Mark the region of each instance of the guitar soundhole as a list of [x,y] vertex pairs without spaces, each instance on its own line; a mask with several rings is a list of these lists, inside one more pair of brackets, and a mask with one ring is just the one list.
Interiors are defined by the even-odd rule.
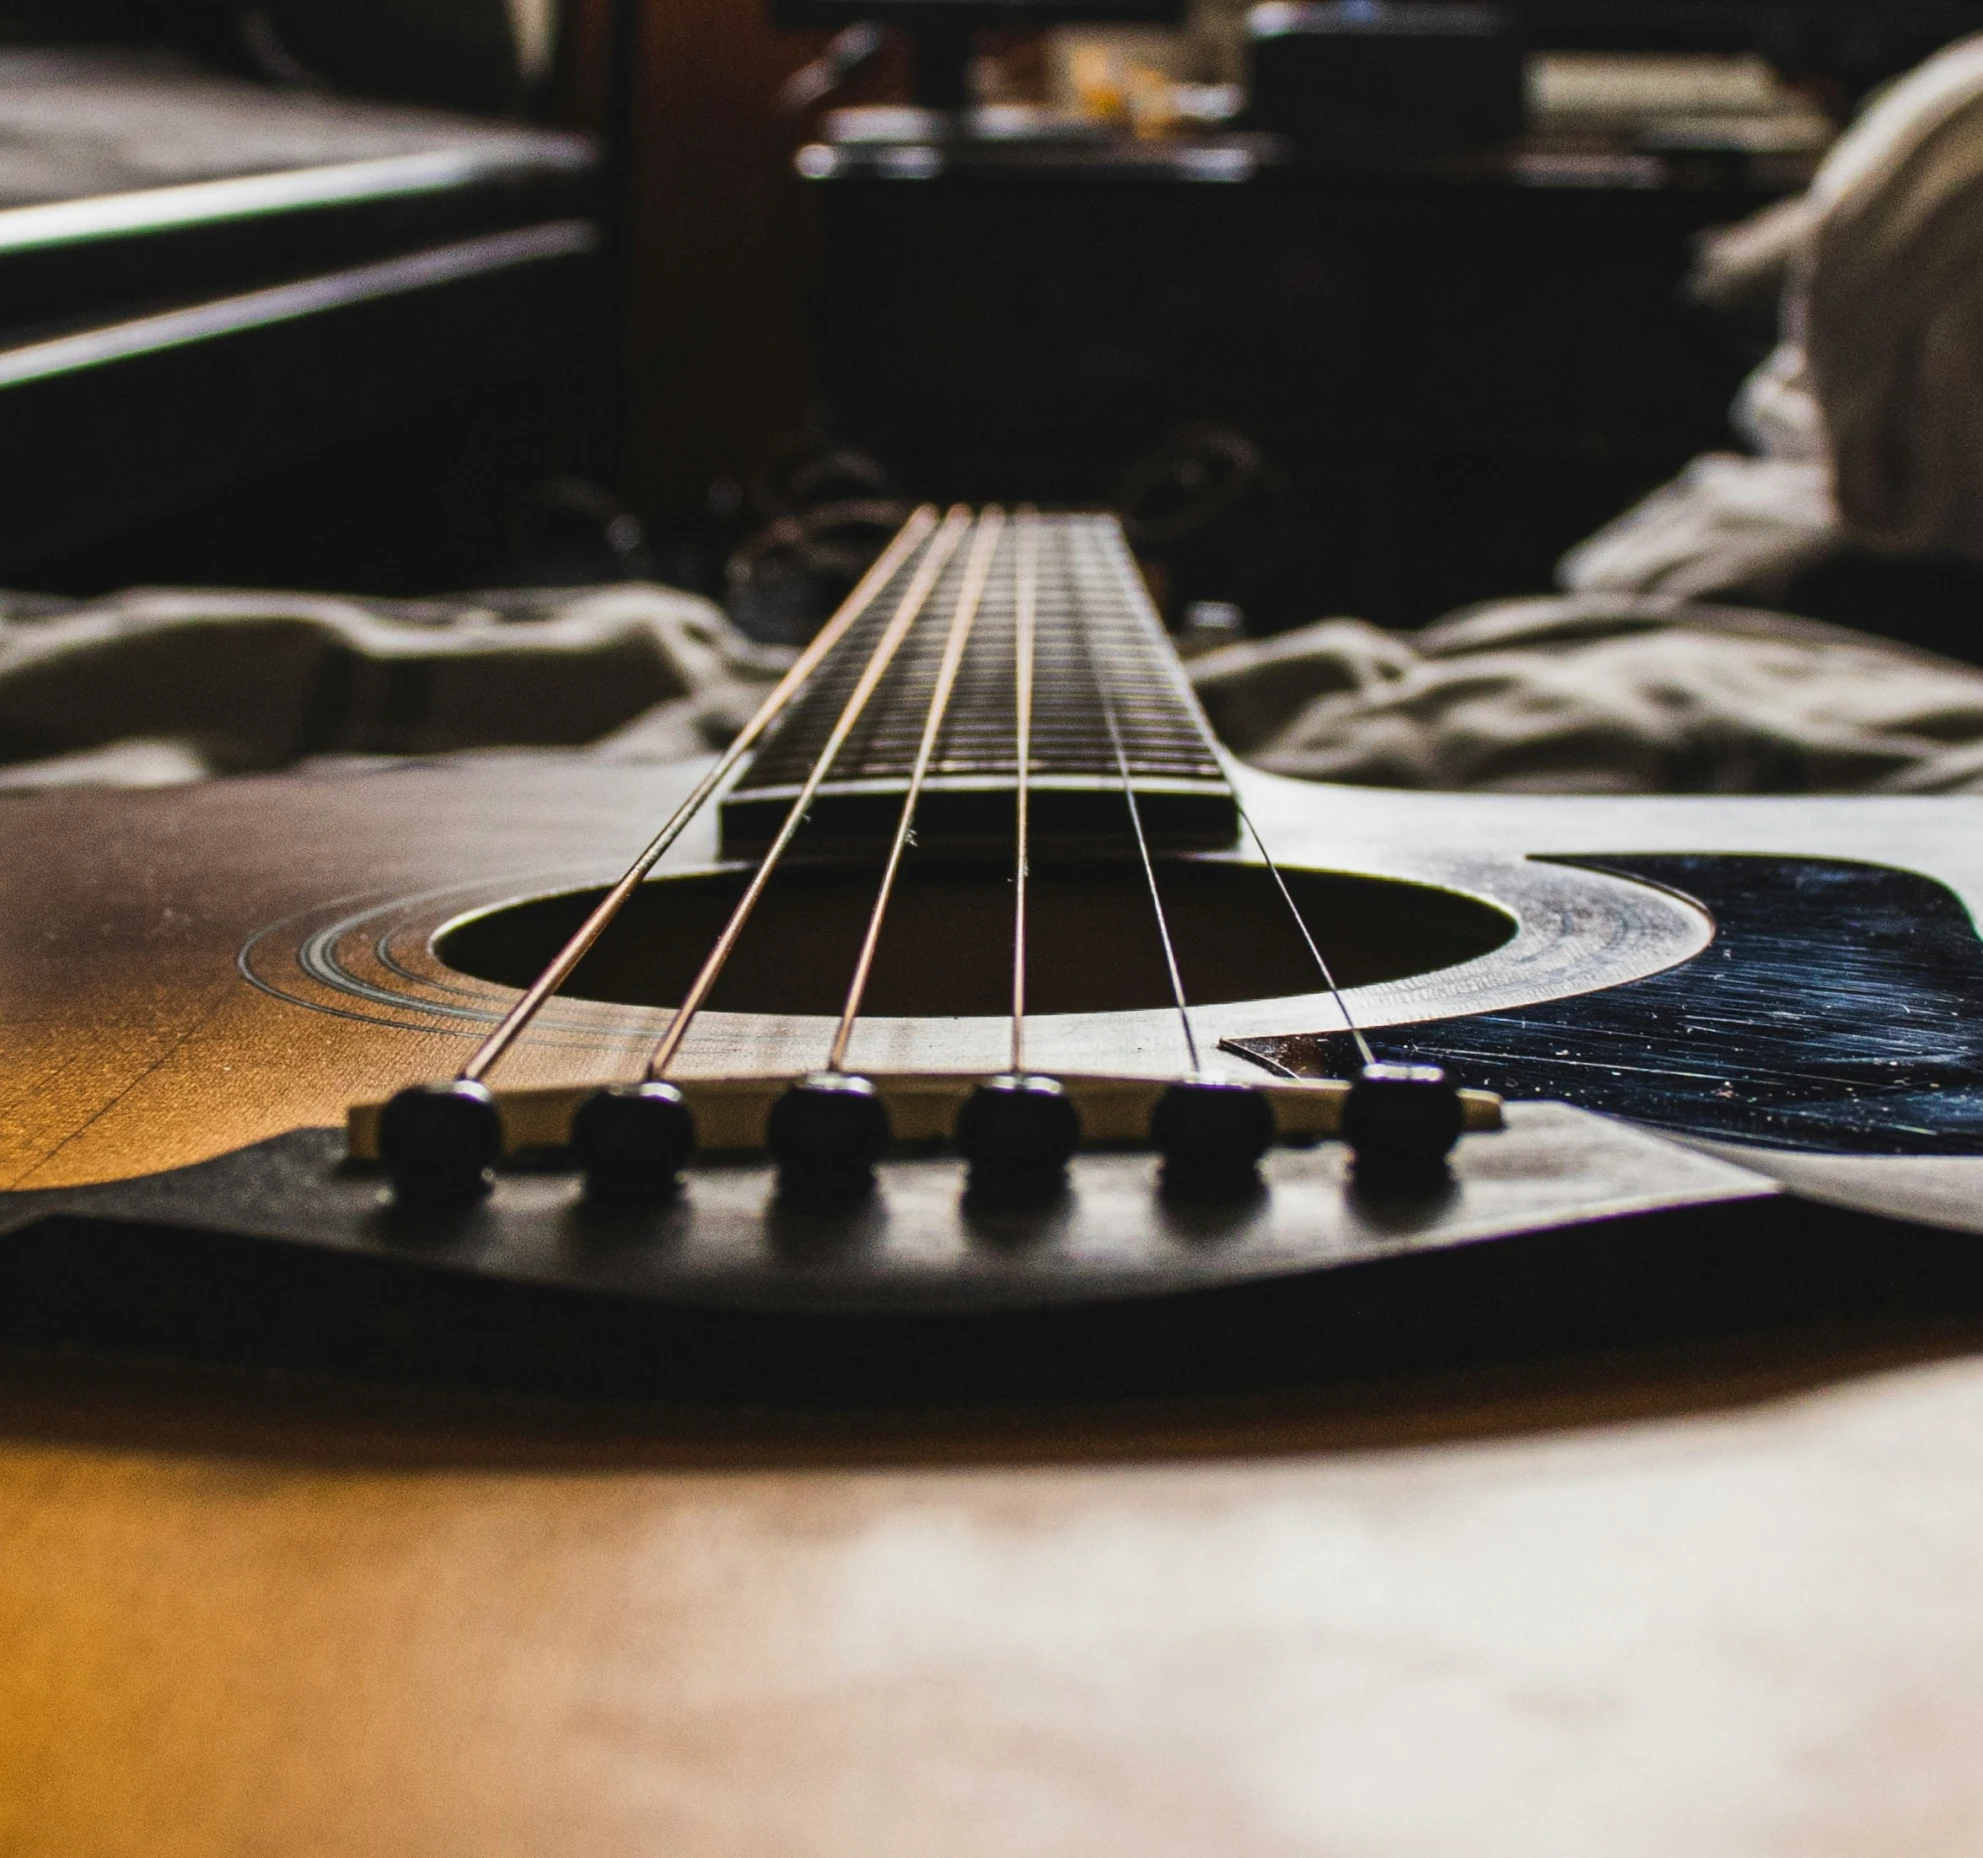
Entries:
[[[876,1016],[996,1016],[1010,1009],[1012,899],[1010,878],[979,865],[930,862],[904,873],[887,921],[865,1009]],[[1030,887],[1029,1007],[1039,1013],[1126,1011],[1166,1006],[1170,993],[1142,872],[1132,864],[1036,867]],[[1512,938],[1515,920],[1497,907],[1435,886],[1325,872],[1288,871],[1288,888],[1345,988],[1430,972],[1483,956]],[[838,1013],[874,898],[876,871],[848,866],[794,867],[782,873],[753,916],[712,998],[715,1010],[785,1015]],[[1189,999],[1209,1004],[1314,993],[1320,986],[1314,962],[1265,869],[1177,858],[1160,864],[1160,883]],[[641,1007],[676,1005],[740,895],[747,874],[727,871],[657,879],[642,887],[574,974],[566,995]],[[448,967],[500,985],[522,988],[538,973],[602,894],[588,889],[506,906],[459,922],[439,936],[436,950]]]

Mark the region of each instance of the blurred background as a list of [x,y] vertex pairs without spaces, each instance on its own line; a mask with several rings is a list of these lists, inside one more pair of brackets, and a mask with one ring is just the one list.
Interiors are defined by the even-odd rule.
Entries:
[[1550,587],[1565,553],[1730,434],[1736,390],[1776,342],[1781,265],[1702,267],[1703,239],[1799,195],[1850,113],[1879,85],[1983,21],[1963,0],[1359,0],[1252,8],[1224,0],[884,0],[0,0],[0,454],[11,490],[0,523],[0,581],[57,595],[160,582],[324,588],[388,595],[652,578],[713,596],[759,641],[805,637],[913,499],[1021,498],[1119,509],[1173,624],[1204,642],[1272,632],[1333,612],[1414,627],[1469,601]]

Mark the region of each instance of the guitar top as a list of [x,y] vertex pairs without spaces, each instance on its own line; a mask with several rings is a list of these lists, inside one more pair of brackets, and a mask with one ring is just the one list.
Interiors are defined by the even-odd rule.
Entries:
[[630,768],[553,754],[462,758],[371,774],[250,778],[157,792],[43,792],[0,806],[10,884],[0,900],[0,1219],[19,1304],[204,1270],[202,1299],[252,1277],[291,1299],[347,1280],[388,1301],[412,1284],[661,1313],[691,1336],[762,1316],[798,1328],[1045,1311],[1204,1310],[1498,1245],[1599,1257],[1632,1236],[1855,1217],[1947,1231],[1983,1230],[1983,959],[1971,913],[1983,885],[1983,800],[1630,798],[1420,794],[1307,786],[1236,765],[1214,744],[1110,519],[919,512],[730,752],[711,764]]

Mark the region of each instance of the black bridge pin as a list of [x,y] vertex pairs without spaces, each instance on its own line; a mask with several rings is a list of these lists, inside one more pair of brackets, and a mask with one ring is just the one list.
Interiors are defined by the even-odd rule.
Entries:
[[1353,1082],[1343,1113],[1342,1134],[1352,1149],[1358,1182],[1366,1185],[1408,1187],[1443,1178],[1446,1157],[1463,1131],[1464,1110],[1456,1088],[1439,1066],[1374,1062],[1364,1068]]
[[812,1074],[795,1082],[774,1104],[768,1120],[767,1145],[780,1168],[780,1188],[809,1196],[857,1197],[871,1186],[874,1166],[887,1148],[891,1132],[887,1109],[875,1084],[862,1076],[830,1071]]
[[1150,1112],[1150,1141],[1162,1156],[1166,1185],[1191,1191],[1244,1193],[1254,1185],[1258,1162],[1271,1145],[1277,1129],[1271,1105],[1261,1093],[1243,1084],[1203,1079],[1169,1085]]
[[569,1136],[573,1156],[585,1172],[588,1197],[598,1201],[631,1202],[659,1200],[674,1192],[697,1140],[693,1115],[681,1091],[669,1083],[652,1080],[594,1091],[577,1109]]
[[955,1128],[955,1144],[968,1161],[970,1186],[975,1191],[1010,1195],[1049,1194],[1057,1187],[1080,1140],[1081,1122],[1076,1104],[1058,1081],[1040,1074],[1006,1074],[989,1078],[975,1089],[960,1110]]
[[400,1091],[387,1102],[380,1117],[379,1149],[400,1200],[435,1205],[464,1202],[486,1194],[493,1182],[492,1168],[503,1150],[500,1117],[490,1091],[479,1083],[460,1080],[420,1085]]

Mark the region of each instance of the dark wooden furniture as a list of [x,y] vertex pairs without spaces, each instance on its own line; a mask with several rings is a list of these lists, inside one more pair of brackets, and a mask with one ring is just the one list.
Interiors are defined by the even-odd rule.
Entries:
[[1409,625],[1473,599],[1546,589],[1557,556],[1701,450],[1727,441],[1726,410],[1754,350],[1679,295],[1692,237],[1783,192],[1798,175],[1727,160],[1526,151],[1407,172],[1293,167],[1262,141],[1228,137],[1194,144],[1047,149],[813,146],[799,157],[824,206],[825,242],[817,311],[826,415],[834,435],[875,452],[913,495],[1108,500],[1137,460],[1192,425],[1229,427],[1257,447],[1285,491],[1272,566],[1238,584],[1185,586],[1182,593],[1241,599],[1257,621],[1286,625],[1336,611]]
[[[18,581],[75,576],[80,555],[110,553],[141,524],[209,511],[334,448],[399,430],[432,411],[526,392],[549,435],[517,469],[542,472],[578,461],[596,363],[594,148],[584,137],[263,88],[203,73],[158,54],[42,49],[0,52],[0,448],[11,490],[0,518],[0,571]],[[134,575],[159,571],[140,547],[121,559]],[[380,442],[381,476],[392,477],[394,444]],[[164,550],[163,572],[200,571]]]

